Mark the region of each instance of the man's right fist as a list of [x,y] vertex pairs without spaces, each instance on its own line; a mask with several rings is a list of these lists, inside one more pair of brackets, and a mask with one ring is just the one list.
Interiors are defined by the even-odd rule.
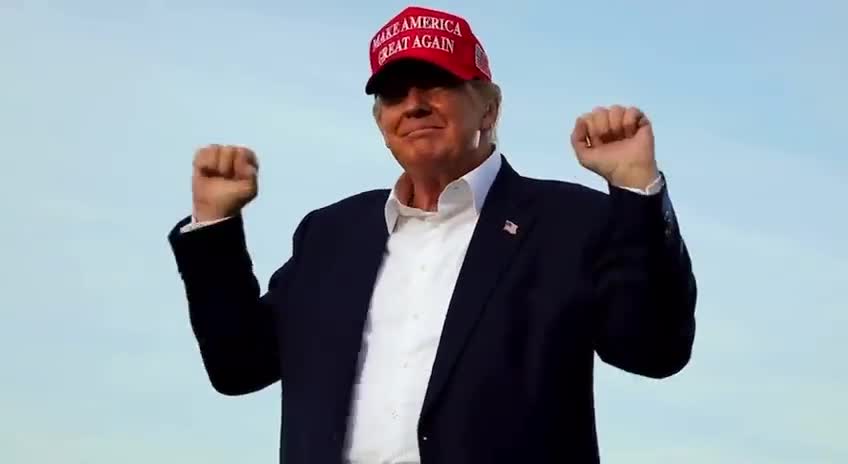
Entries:
[[243,147],[222,145],[209,145],[196,152],[193,164],[192,189],[193,197],[193,215],[195,220],[199,222],[217,220],[238,214],[244,206],[256,197],[258,189],[257,182],[258,163],[255,154],[249,149]]

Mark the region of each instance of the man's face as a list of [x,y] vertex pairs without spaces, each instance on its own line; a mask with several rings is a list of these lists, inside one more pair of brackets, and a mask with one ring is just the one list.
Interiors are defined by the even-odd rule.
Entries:
[[447,72],[428,64],[414,61],[399,62],[388,69],[377,89],[378,103],[377,123],[389,148],[403,167],[425,166],[429,163],[455,160],[477,148],[480,130],[491,127],[493,118],[487,113],[486,104],[469,85]]

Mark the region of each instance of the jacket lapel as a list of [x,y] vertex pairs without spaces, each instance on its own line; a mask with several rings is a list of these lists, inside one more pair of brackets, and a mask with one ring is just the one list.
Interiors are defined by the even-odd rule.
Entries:
[[337,248],[333,267],[327,270],[340,282],[347,282],[342,286],[337,287],[331,300],[340,304],[326,308],[325,327],[327,339],[334,341],[326,350],[322,384],[334,392],[327,397],[336,399],[327,405],[332,408],[334,443],[340,453],[348,424],[349,410],[357,372],[363,332],[377,275],[383,260],[388,233],[386,226],[384,212],[385,196],[380,196],[374,205],[369,205],[368,211],[359,218],[355,226],[350,228],[350,235],[344,246]]
[[447,382],[467,339],[471,334],[485,307],[488,299],[503,272],[508,266],[531,227],[533,217],[525,202],[528,198],[524,191],[522,179],[505,160],[490,190],[468,248],[465,259],[459,274],[448,310],[422,410],[421,417],[425,416],[438,398]]

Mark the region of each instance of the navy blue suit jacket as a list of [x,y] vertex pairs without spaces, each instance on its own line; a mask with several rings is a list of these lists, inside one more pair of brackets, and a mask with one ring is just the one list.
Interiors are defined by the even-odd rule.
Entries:
[[[520,176],[505,161],[484,205],[453,294],[418,425],[421,459],[424,464],[483,463],[560,463],[587,464],[599,462],[593,402],[593,365],[595,352],[606,363],[638,375],[661,378],[678,373],[689,361],[694,338],[696,287],[687,250],[679,232],[666,187],[658,195],[644,196],[611,186],[608,194],[567,182],[538,180]],[[359,349],[370,298],[387,240],[384,206],[389,190],[375,190],[356,195],[308,213],[294,232],[292,257],[272,275],[267,293],[263,294],[253,272],[240,216],[187,234],[179,234],[180,221],[168,236],[185,286],[191,322],[211,384],[224,395],[240,395],[260,390],[280,380],[282,389],[281,460],[288,464],[342,463]],[[507,219],[519,226],[514,236],[503,229]]]

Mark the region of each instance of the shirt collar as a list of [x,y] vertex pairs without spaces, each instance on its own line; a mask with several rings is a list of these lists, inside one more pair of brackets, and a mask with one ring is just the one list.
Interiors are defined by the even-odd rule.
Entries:
[[450,183],[440,195],[438,208],[438,212],[428,212],[405,205],[399,198],[397,193],[399,181],[391,191],[385,205],[385,220],[389,233],[393,232],[399,216],[419,216],[423,217],[445,213],[449,214],[473,206],[475,212],[479,215],[489,191],[502,165],[502,154],[495,150],[486,160],[477,167],[460,178]]

